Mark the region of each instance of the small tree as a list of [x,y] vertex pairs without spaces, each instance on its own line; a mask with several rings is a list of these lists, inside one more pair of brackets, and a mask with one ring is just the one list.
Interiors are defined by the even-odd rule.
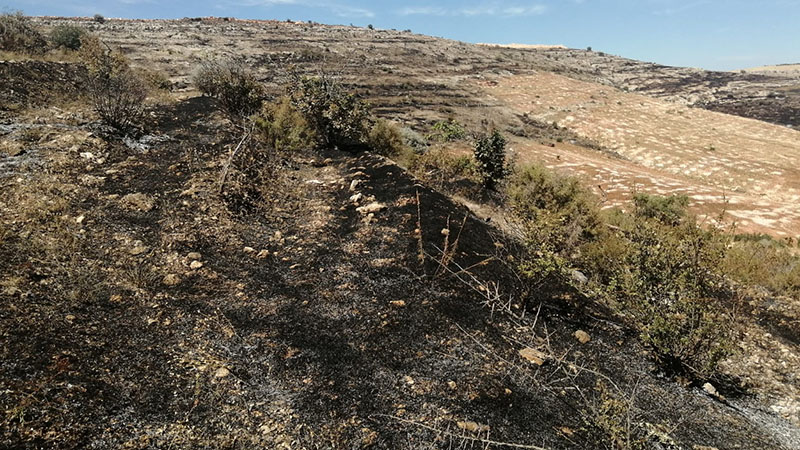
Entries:
[[477,141],[475,146],[474,155],[478,165],[479,170],[483,178],[484,186],[488,189],[494,189],[497,184],[507,175],[507,170],[505,164],[505,150],[506,140],[496,129],[491,135],[480,137]]
[[101,24],[105,23],[105,18],[103,15],[99,14],[95,14],[93,17],[93,21],[97,23]]
[[331,146],[343,149],[356,149],[364,146],[368,136],[369,113],[368,106],[354,95],[346,91],[333,79],[327,76],[315,77],[302,77],[295,74],[293,82],[288,86],[288,95],[292,104],[304,117],[319,139],[318,146]]
[[53,29],[50,35],[51,44],[56,48],[63,48],[76,51],[80,49],[82,37],[86,34],[85,30],[79,27],[71,25],[59,25]]

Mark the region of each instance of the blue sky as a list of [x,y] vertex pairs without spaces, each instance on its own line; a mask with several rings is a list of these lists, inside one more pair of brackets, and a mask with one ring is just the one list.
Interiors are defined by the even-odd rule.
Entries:
[[436,0],[380,1],[354,0],[132,0],[0,0],[4,10],[21,10],[30,15],[91,15],[99,13],[109,17],[150,18],[175,18],[205,16],[229,16],[238,18],[311,20],[324,23],[365,25],[371,24],[379,28],[411,29],[415,32],[472,42],[547,44],[561,44],[577,48],[592,46],[595,50],[664,64],[726,70],[778,63],[800,63],[800,0],[515,0],[505,1],[483,0]]

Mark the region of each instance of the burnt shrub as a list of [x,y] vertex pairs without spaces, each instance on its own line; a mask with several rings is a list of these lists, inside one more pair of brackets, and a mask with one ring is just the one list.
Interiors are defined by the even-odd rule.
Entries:
[[201,93],[216,98],[222,110],[234,121],[240,121],[260,111],[266,96],[263,85],[256,79],[254,74],[246,66],[243,60],[239,58],[230,58],[214,61],[204,62],[193,76],[193,83]]
[[135,71],[131,69],[127,60],[121,53],[112,50],[95,36],[83,35],[80,51],[80,56],[87,68],[88,77],[87,82],[89,96],[95,110],[104,123],[120,131],[126,132],[138,125],[143,117],[148,91],[146,85]]
[[40,54],[45,52],[47,48],[47,42],[45,38],[32,22],[29,17],[24,16],[22,12],[18,11],[14,13],[3,13],[0,17],[0,50],[29,54]]
[[86,31],[81,27],[70,25],[58,25],[50,32],[50,39],[51,45],[55,48],[61,48],[76,51],[80,49],[82,37],[86,34]]

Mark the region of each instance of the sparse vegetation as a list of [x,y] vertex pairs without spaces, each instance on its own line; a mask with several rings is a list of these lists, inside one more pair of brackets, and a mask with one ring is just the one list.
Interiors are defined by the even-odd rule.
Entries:
[[106,20],[104,16],[100,14],[94,14],[93,19],[94,22],[101,24],[105,23],[105,19]]
[[449,119],[445,121],[439,121],[432,126],[431,131],[427,138],[429,140],[443,142],[449,142],[464,139],[467,137],[466,129],[458,122],[454,119]]
[[40,54],[45,52],[47,48],[47,42],[45,38],[28,17],[24,16],[22,12],[19,11],[14,13],[3,13],[0,17],[0,50],[15,52],[26,54]]

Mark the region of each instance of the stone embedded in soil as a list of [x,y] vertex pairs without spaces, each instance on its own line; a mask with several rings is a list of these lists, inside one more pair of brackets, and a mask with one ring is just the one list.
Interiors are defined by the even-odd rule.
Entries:
[[187,259],[194,261],[195,260],[200,260],[202,259],[202,255],[200,253],[196,252],[191,252],[187,254]]
[[367,205],[357,208],[356,209],[359,213],[363,214],[367,214],[379,212],[386,208],[386,205],[378,202],[374,202]]
[[574,333],[575,338],[582,344],[586,344],[586,343],[590,342],[591,338],[589,334],[583,330],[579,330]]
[[195,270],[199,269],[203,267],[203,263],[195,260],[190,263],[190,268],[194,270]]
[[480,424],[476,422],[470,421],[458,421],[457,426],[462,430],[474,433],[488,432],[490,429],[490,427],[486,425]]
[[122,205],[127,208],[132,209],[138,210],[142,212],[148,212],[153,209],[154,205],[154,200],[142,193],[132,193],[124,196],[121,200]]
[[137,256],[142,254],[148,251],[148,247],[144,245],[141,241],[135,241],[133,245],[135,245],[127,252],[133,256]]
[[406,306],[406,302],[402,300],[395,300],[397,301],[392,301],[389,303],[393,306],[400,307],[404,307]]
[[260,251],[259,251],[257,255],[255,256],[259,259],[263,259],[267,258],[270,254],[270,253],[268,250],[264,249]]
[[363,195],[362,193],[358,193],[353,195],[349,198],[349,200],[350,202],[355,203],[359,203],[363,197]]
[[360,183],[360,180],[356,179],[351,181],[349,189],[352,192],[354,192],[357,188]]
[[242,250],[246,253],[249,254],[255,253],[255,249],[251,247],[247,246]]
[[220,367],[220,368],[216,370],[214,374],[215,378],[224,378],[230,375],[230,371],[226,368],[224,367]]

